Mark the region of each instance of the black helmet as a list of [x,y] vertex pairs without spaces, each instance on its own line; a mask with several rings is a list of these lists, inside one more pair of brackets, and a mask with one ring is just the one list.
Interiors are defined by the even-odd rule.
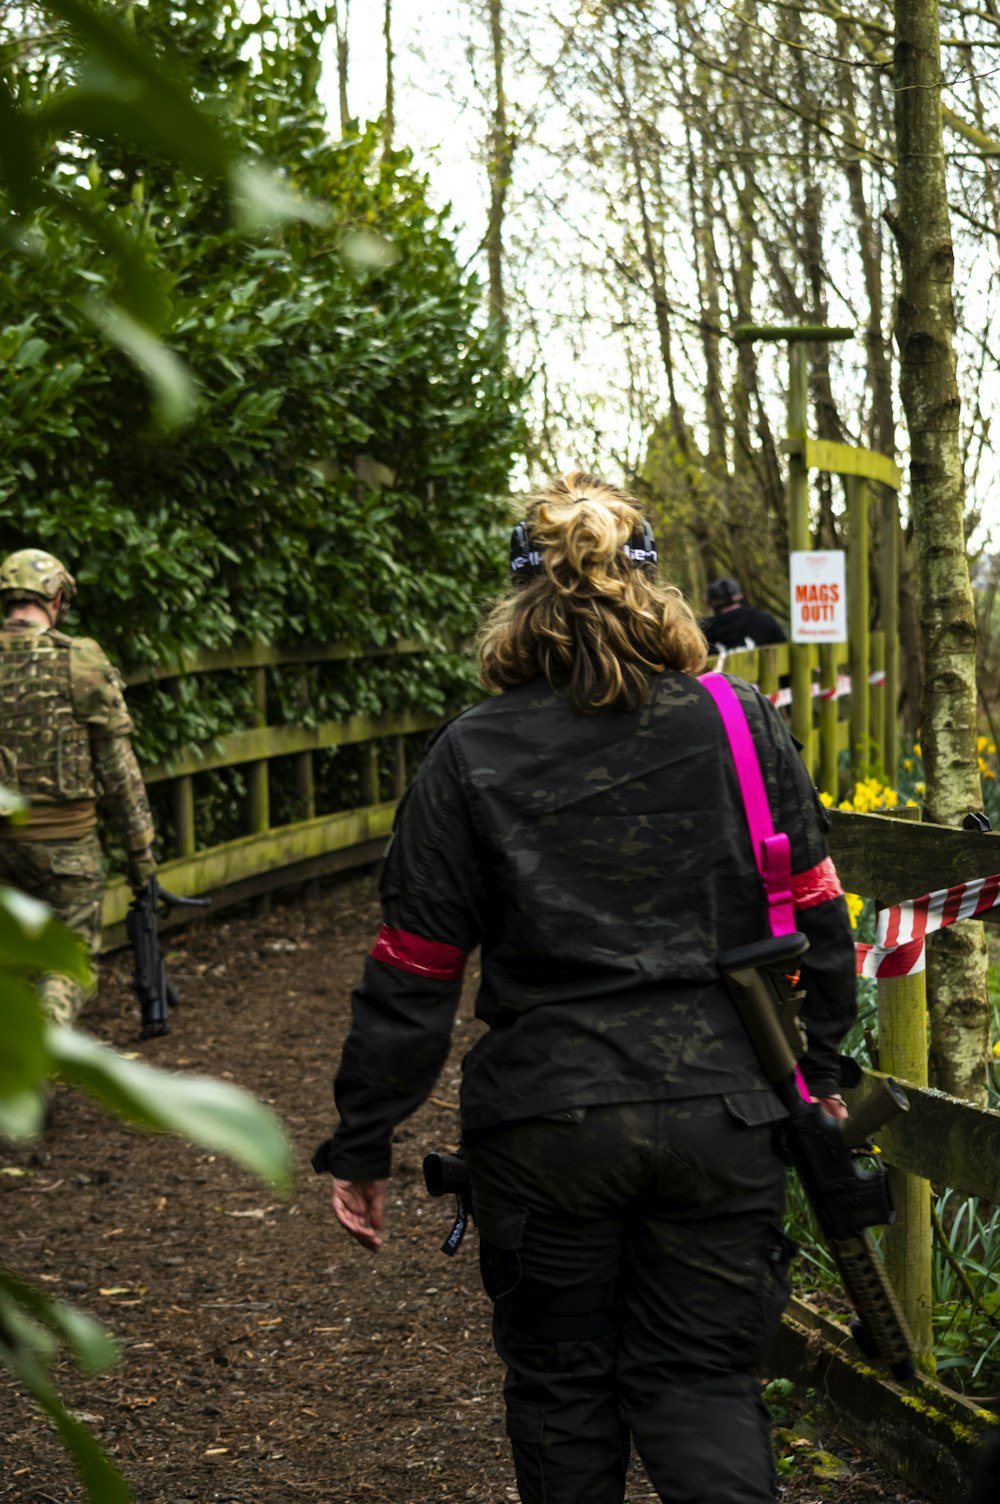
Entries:
[[743,594],[737,579],[726,577],[712,582],[708,585],[706,594],[708,602],[715,613],[737,603],[743,599]]

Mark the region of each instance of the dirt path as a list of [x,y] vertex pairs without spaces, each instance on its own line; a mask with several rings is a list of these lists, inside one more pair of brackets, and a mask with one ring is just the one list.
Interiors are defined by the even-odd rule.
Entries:
[[[450,1226],[449,1207],[427,1200],[418,1176],[423,1152],[456,1143],[459,1061],[479,1032],[470,1010],[476,975],[470,975],[450,1061],[432,1100],[400,1133],[390,1207],[390,1244],[374,1261],[339,1234],[327,1207],[327,1181],[311,1174],[308,1156],[333,1123],[329,1080],[347,1024],[350,991],[379,920],[368,879],[354,879],[262,914],[217,919],[172,937],[168,963],[184,999],[169,1037],[142,1045],[143,1055],[164,1066],[211,1072],[235,1080],[276,1106],[295,1140],[299,1177],[295,1199],[282,1204],[246,1174],[181,1142],[133,1133],[77,1095],[58,1093],[53,1126],[35,1150],[0,1148],[1,1260],[106,1321],[122,1342],[123,1361],[111,1374],[83,1380],[65,1363],[58,1376],[67,1400],[88,1422],[132,1482],[137,1504],[293,1504],[300,1499],[322,1504],[445,1504],[445,1500],[500,1504],[516,1498],[504,1432],[499,1369],[490,1345],[488,1304],[479,1287],[474,1237],[453,1261],[437,1251]],[[68,1504],[81,1498],[75,1475],[43,1423],[4,1377],[0,1381],[0,1500]],[[784,1480],[782,1503],[915,1504],[920,1499],[829,1435],[822,1440],[845,1464],[842,1476],[823,1482],[803,1463]],[[84,1019],[89,1030],[128,1051],[140,1048],[125,955],[103,963],[101,995]],[[630,1479],[629,1504],[654,1504],[638,1463]]]

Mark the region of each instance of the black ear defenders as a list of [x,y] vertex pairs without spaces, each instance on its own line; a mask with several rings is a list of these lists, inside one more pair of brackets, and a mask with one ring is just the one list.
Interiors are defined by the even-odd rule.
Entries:
[[526,521],[521,521],[513,529],[510,542],[510,568],[512,579],[517,580],[537,575],[542,572],[541,553],[530,544]]
[[[510,566],[511,578],[515,581],[539,575],[543,569],[541,551],[531,543],[526,521],[521,521],[513,529],[510,542]],[[655,540],[648,520],[643,519],[641,528],[634,531],[629,540],[623,547],[622,552],[638,567],[654,568],[659,560]]]
[[646,566],[655,567],[658,561],[658,554],[654,537],[648,520],[643,518],[641,530],[634,532],[623,550],[636,566]]

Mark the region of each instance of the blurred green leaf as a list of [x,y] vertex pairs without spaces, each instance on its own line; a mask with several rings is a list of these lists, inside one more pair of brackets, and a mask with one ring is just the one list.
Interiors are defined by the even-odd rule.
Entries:
[[162,268],[154,268],[135,241],[130,239],[119,230],[112,218],[92,209],[78,196],[50,193],[42,201],[54,207],[57,203],[62,212],[75,221],[113,258],[121,286],[119,295],[125,312],[155,332],[160,332],[167,326],[171,312],[167,278]]
[[120,1357],[119,1345],[100,1323],[67,1303],[53,1299],[10,1271],[0,1268],[0,1288],[10,1300],[15,1301],[39,1323],[57,1336],[70,1350],[83,1372],[89,1374],[100,1372],[114,1365]]
[[[205,173],[217,178],[225,175],[231,155],[228,149],[216,142],[214,128],[192,108],[191,118],[177,119],[175,110],[160,111],[161,100],[143,84],[124,77],[115,81],[113,92],[99,93],[84,89],[65,90],[36,113],[32,120],[37,137],[64,140],[76,135],[89,139],[131,143],[134,148],[177,162],[189,171]],[[205,121],[207,135],[204,141],[196,124]]]
[[[0,818],[8,820],[14,825],[23,824],[27,817],[29,806],[28,801],[11,788],[0,782]],[[28,340],[20,353],[34,345],[42,347],[42,352],[47,348],[44,341],[36,341]],[[4,776],[9,776],[9,767]],[[4,755],[0,749],[0,759]]]
[[50,1419],[73,1458],[91,1504],[131,1504],[131,1495],[125,1481],[84,1425],[63,1406],[47,1374],[45,1364],[52,1340],[44,1329],[28,1321],[6,1294],[0,1292],[0,1358]]
[[11,1140],[30,1139],[37,1137],[43,1127],[45,1107],[45,1098],[42,1090],[16,1092],[0,1098],[0,1136]]
[[361,269],[386,269],[394,265],[399,261],[401,253],[397,245],[386,236],[377,234],[369,230],[357,228],[346,231],[342,240],[342,253],[349,264]]
[[[153,131],[171,155],[188,168],[223,176],[233,153],[216,124],[193,102],[188,86],[170,76],[170,60],[163,46],[154,55],[111,15],[80,0],[45,0],[46,10],[65,19],[107,67],[99,73],[91,71],[91,87],[81,108],[96,110],[102,102],[108,108],[101,129],[128,141],[130,127]],[[69,122],[56,116],[55,123],[70,129]],[[127,114],[116,111],[115,105],[129,106]],[[103,99],[94,85],[103,84]],[[58,96],[51,109],[59,110]]]
[[190,375],[182,360],[122,308],[89,298],[84,305],[87,313],[109,341],[130,357],[147,378],[152,392],[155,410],[162,426],[167,431],[182,426],[193,416],[197,403],[196,391]]
[[299,220],[314,225],[324,225],[330,223],[331,211],[329,206],[315,200],[310,200],[297,193],[273,171],[247,162],[238,162],[230,170],[230,181],[238,223],[248,231],[276,225],[288,220]]
[[8,1354],[22,1354],[33,1359],[47,1368],[58,1355],[58,1341],[53,1333],[29,1314],[21,1303],[8,1294],[0,1280],[0,1351],[6,1358]]
[[172,1073],[124,1058],[82,1033],[56,1025],[48,1025],[46,1038],[55,1073],[65,1081],[82,1088],[119,1116],[150,1129],[179,1134],[217,1152],[224,1153],[284,1191],[292,1190],[291,1149],[278,1116],[240,1088],[209,1077]]
[[0,176],[6,183],[14,201],[22,208],[29,206],[33,199],[36,164],[35,151],[23,113],[17,106],[8,86],[7,79],[0,72]]
[[[47,1071],[48,1059],[44,1041],[44,1024],[34,989],[18,978],[1,969],[7,964],[0,941],[0,1008],[3,1018],[3,1048],[0,1052],[0,1111],[8,1098],[32,1097]],[[21,1118],[26,1110],[24,1103],[13,1109],[16,1117]]]
[[48,907],[16,889],[0,884],[0,969],[40,972],[54,972],[71,977],[86,986],[92,982],[93,976],[89,955],[80,939],[55,918]]

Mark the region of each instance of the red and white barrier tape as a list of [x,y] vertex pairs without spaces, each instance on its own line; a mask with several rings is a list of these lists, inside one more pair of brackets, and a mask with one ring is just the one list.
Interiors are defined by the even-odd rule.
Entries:
[[1000,874],[946,888],[878,911],[876,921],[876,939],[874,945],[857,944],[857,974],[869,977],[899,977],[918,973],[925,969],[925,940],[927,935],[964,919],[969,919],[1000,906]]
[[898,977],[915,974],[926,970],[926,953],[924,941],[920,940],[894,949],[887,949],[874,945],[858,943],[856,947],[856,975],[872,978]]
[[[814,682],[811,686],[811,697],[827,701],[851,694],[852,683],[850,675],[838,675],[836,685],[830,688],[822,688]],[[777,707],[786,707],[792,703],[792,695],[791,688],[786,686],[766,695],[770,702]],[[867,677],[867,683],[872,687],[884,687],[886,680],[885,670],[872,670]],[[716,672],[723,672],[727,652],[721,648],[717,656],[715,668]],[[734,648],[735,653],[743,650]]]
[[[851,694],[851,678],[847,675],[838,675],[836,685],[825,690],[815,683],[811,684],[811,697],[826,700],[835,699]],[[767,695],[769,702],[778,707],[783,707],[792,703],[792,693],[791,688],[786,686]]]

